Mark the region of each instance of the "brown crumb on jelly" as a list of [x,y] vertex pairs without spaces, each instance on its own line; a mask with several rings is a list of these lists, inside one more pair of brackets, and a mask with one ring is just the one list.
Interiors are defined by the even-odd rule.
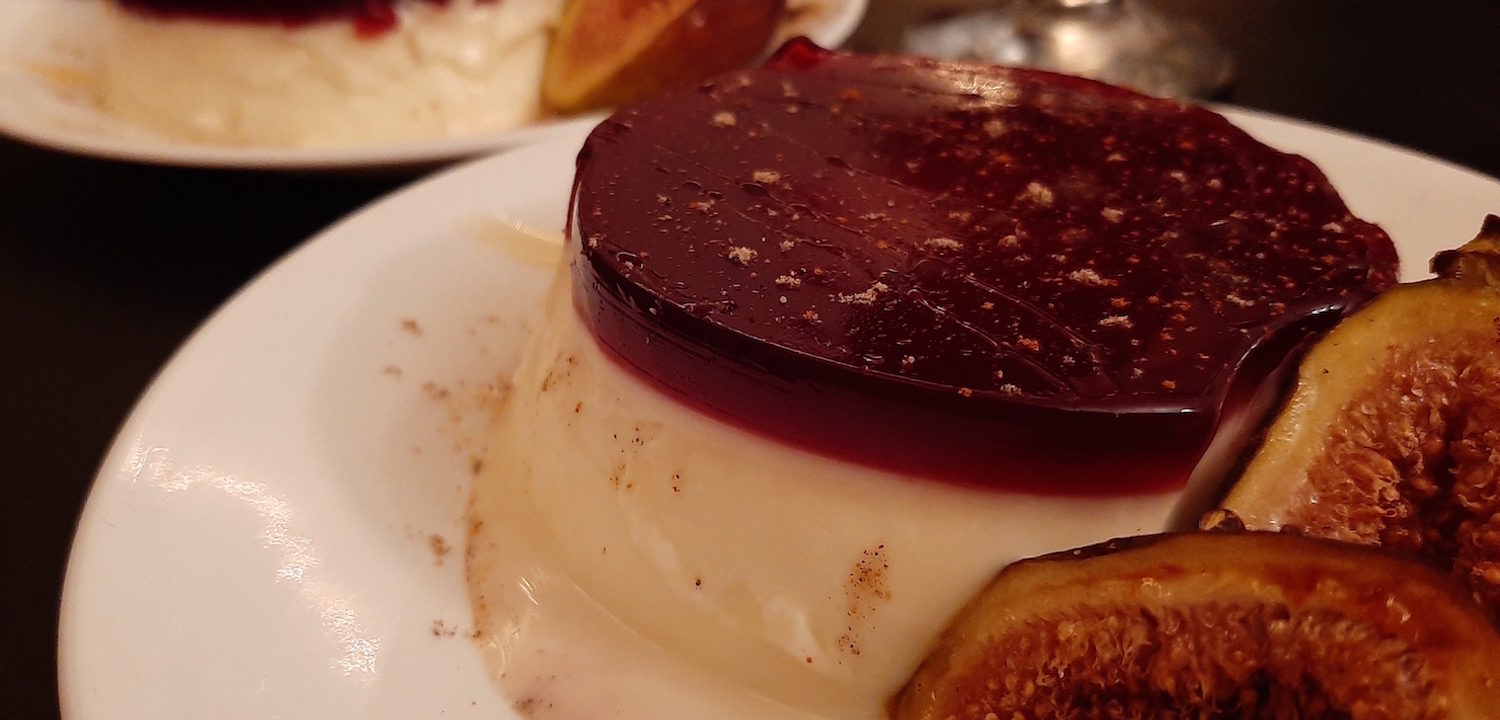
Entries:
[[1125,218],[1125,212],[1119,208],[1107,207],[1103,207],[1100,212],[1101,216],[1107,221],[1113,223],[1119,223]]
[[1239,293],[1230,293],[1224,296],[1224,300],[1239,306],[1242,308],[1253,308],[1256,303],[1254,300],[1248,300],[1243,297],[1239,297]]
[[1116,327],[1129,329],[1133,327],[1133,323],[1129,317],[1125,315],[1112,315],[1102,318],[1097,324],[1102,327]]
[[1102,277],[1093,268],[1081,268],[1068,273],[1068,278],[1074,282],[1082,285],[1091,286],[1098,286],[1102,287],[1119,285],[1117,280]]
[[763,184],[775,184],[779,182],[781,178],[780,173],[773,170],[757,170],[752,174],[752,178],[755,182]]
[[716,127],[731,127],[737,125],[737,119],[734,113],[726,111],[722,111],[715,114],[712,119],[712,124]]
[[889,290],[889,287],[883,283],[877,281],[865,290],[857,293],[849,294],[841,293],[837,295],[837,300],[842,303],[849,304],[869,305],[873,304],[880,294]]
[[932,248],[942,250],[956,251],[962,249],[963,245],[958,241],[954,239],[946,237],[934,237],[924,241],[926,246]]
[[774,280],[777,286],[793,289],[800,288],[802,283],[801,279],[791,275],[780,275]]
[[752,248],[741,246],[731,247],[726,256],[731,260],[742,265],[747,265],[755,260],[758,256],[758,252]]
[[1048,187],[1038,182],[1033,181],[1029,183],[1023,191],[1018,196],[1017,200],[1024,200],[1040,206],[1047,207],[1051,206],[1055,199],[1053,191]]

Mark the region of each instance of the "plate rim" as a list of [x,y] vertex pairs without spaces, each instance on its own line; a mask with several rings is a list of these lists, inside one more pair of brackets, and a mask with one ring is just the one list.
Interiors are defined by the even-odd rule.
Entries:
[[167,392],[175,368],[180,367],[206,334],[220,326],[227,315],[253,297],[289,267],[302,262],[371,216],[412,201],[408,199],[431,193],[446,186],[451,187],[467,175],[482,178],[495,173],[494,169],[510,163],[515,155],[564,153],[570,158],[588,134],[581,128],[574,128],[572,137],[565,135],[538,143],[508,148],[454,164],[365,203],[301,241],[252,276],[216,307],[175,347],[134,400],[114,432],[91,477],[70,538],[58,606],[58,621],[55,631],[57,693],[61,717],[68,720],[86,717],[76,708],[89,688],[73,657],[86,651],[80,641],[71,641],[78,632],[88,579],[79,575],[82,559],[99,548],[90,546],[90,534],[107,521],[102,517],[108,509],[101,498],[111,485],[127,482],[114,470],[131,454],[133,440],[145,430],[154,404]]

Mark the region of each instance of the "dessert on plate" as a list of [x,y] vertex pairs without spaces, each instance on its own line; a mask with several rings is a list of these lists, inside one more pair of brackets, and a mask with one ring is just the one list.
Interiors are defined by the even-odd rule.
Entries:
[[477,617],[497,675],[519,703],[585,717],[607,709],[645,718],[733,707],[748,717],[879,717],[953,613],[1003,565],[1021,558],[1164,528],[1269,405],[1268,387],[1305,340],[1395,281],[1396,251],[1380,229],[1353,216],[1313,164],[1262,145],[1217,114],[1090,81],[1040,72],[904,58],[845,55],[793,41],[764,66],[624,107],[593,131],[579,156],[566,255],[511,390],[473,496],[469,570]]

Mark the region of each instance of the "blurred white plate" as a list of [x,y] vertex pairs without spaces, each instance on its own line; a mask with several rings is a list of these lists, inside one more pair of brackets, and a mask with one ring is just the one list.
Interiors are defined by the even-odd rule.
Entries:
[[[485,437],[485,388],[510,374],[556,250],[503,246],[486,228],[514,221],[545,232],[560,230],[581,131],[565,137],[459,167],[412,186],[335,225],[265,272],[221,309],[175,356],[141,400],[104,461],[79,524],[62,600],[59,689],[65,716],[73,720],[237,718],[514,718],[509,702],[487,676],[473,630],[463,571],[470,459]],[[1275,118],[1228,111],[1242,126],[1272,145],[1308,155],[1323,167],[1357,214],[1382,224],[1397,241],[1409,280],[1425,276],[1428,256],[1473,237],[1485,213],[1500,210],[1500,182],[1393,147]]]
[[[599,115],[549,120],[513,129],[478,135],[365,146],[294,148],[216,145],[172,139],[100,111],[92,95],[88,38],[104,19],[103,0],[0,0],[0,134],[67,152],[112,159],[168,165],[223,168],[337,171],[421,169],[454,160],[558,137],[570,137],[601,119]],[[815,0],[815,10],[797,16],[785,31],[806,35],[825,46],[836,47],[850,35],[863,15],[867,0]]]

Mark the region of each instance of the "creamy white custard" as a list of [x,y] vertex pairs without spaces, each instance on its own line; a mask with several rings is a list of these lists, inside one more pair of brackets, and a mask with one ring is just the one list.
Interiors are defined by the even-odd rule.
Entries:
[[750,433],[676,401],[602,349],[579,319],[564,268],[546,300],[542,321],[529,342],[475,488],[469,571],[479,627],[495,673],[520,709],[564,717],[690,717],[883,717],[885,700],[906,680],[948,619],[1004,564],[1021,558],[1164,528],[1181,494],[1172,492],[1117,497],[1067,498],[965,488],[836,460]]
[[220,144],[300,147],[448,138],[506,129],[535,120],[541,112],[538,92],[549,30],[560,14],[562,0],[453,0],[447,3],[408,3],[400,6],[397,26],[372,37],[359,37],[349,20],[328,20],[300,26],[163,17],[122,10],[109,2],[106,28],[96,50],[97,104],[107,113],[177,139]]

